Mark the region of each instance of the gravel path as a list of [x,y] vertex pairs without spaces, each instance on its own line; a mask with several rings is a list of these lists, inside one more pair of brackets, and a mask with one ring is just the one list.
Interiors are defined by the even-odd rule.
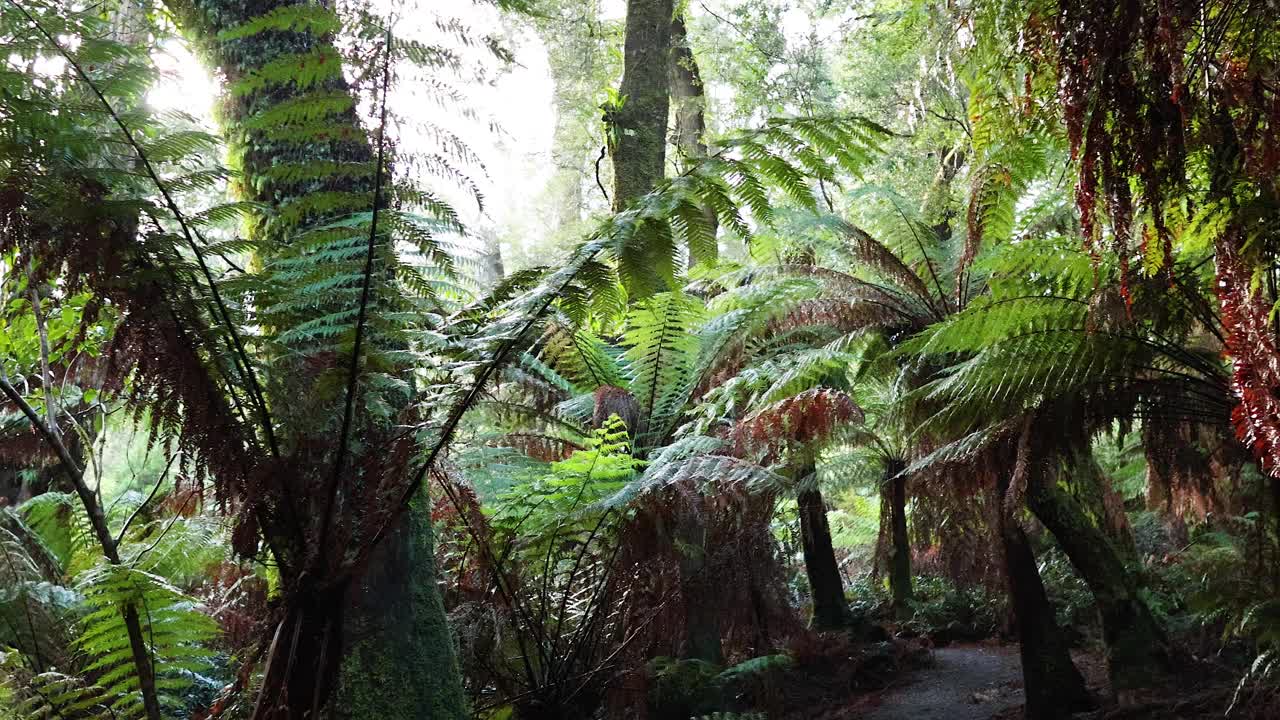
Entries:
[[955,646],[933,650],[934,664],[917,672],[903,685],[884,694],[879,705],[864,716],[865,720],[989,720],[996,714],[1023,704],[1022,681],[1018,649],[1014,647]]

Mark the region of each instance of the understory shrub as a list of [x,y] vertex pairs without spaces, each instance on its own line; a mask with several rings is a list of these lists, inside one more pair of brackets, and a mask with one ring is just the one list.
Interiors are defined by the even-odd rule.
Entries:
[[710,717],[730,717],[719,713],[730,710],[745,710],[763,707],[768,708],[778,705],[780,681],[783,673],[796,663],[785,653],[752,658],[724,669],[702,660],[659,657],[650,660],[647,666],[649,677],[648,710],[651,720],[682,720],[701,713],[711,713]]
[[913,580],[914,596],[910,603],[911,617],[902,626],[916,634],[930,637],[941,644],[978,640],[996,635],[1000,630],[1007,606],[1004,598],[991,595],[981,586],[960,587],[945,578],[937,576],[918,576]]

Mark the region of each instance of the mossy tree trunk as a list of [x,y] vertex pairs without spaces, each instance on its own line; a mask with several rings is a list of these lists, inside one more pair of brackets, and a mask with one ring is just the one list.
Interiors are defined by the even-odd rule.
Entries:
[[[1150,686],[1153,680],[1171,671],[1174,663],[1171,646],[1164,630],[1143,598],[1140,578],[1124,561],[1126,555],[1117,546],[1113,537],[1103,529],[1100,518],[1092,518],[1083,505],[1054,477],[1038,474],[1029,481],[1027,501],[1031,510],[1053,535],[1075,568],[1091,589],[1101,616],[1113,690],[1120,692]],[[1068,463],[1066,472],[1081,468],[1078,463]]]
[[[355,95],[347,83],[326,6],[298,0],[168,0],[173,15],[205,63],[228,83],[218,118],[229,141],[229,165],[241,172],[237,190],[241,199],[263,203],[280,212],[257,217],[248,230],[258,245],[258,264],[268,265],[303,229],[372,208],[378,171],[374,146],[357,113]],[[261,706],[255,714],[300,718],[326,705],[335,679],[341,677],[339,697],[328,709],[339,717],[381,719],[406,717],[459,720],[469,717],[431,558],[431,531],[423,509],[404,514],[370,558],[365,576],[334,582],[312,592],[305,585],[317,583],[314,558],[340,557],[342,548],[307,548],[297,527],[310,527],[321,514],[318,503],[301,496],[292,511],[296,525],[261,527],[264,538],[289,563],[281,578],[294,597],[275,641],[291,660],[264,680],[273,695],[287,698],[286,715]],[[341,397],[313,383],[318,358],[295,352],[299,372],[290,372],[287,357],[266,389],[283,451],[297,472],[311,479],[332,471],[339,435],[335,419],[341,417]],[[293,325],[346,309],[346,296],[332,294],[293,317],[274,320]],[[316,21],[284,24],[269,19],[295,15]],[[372,432],[372,425],[360,421],[355,432]],[[360,468],[360,457],[352,457],[347,467]]]
[[351,591],[349,601],[353,610],[349,628],[350,646],[340,676],[331,716],[337,720],[393,720],[401,718],[465,720],[467,701],[462,688],[454,644],[438,588],[432,530],[425,500],[419,497],[404,522],[375,553],[371,567],[361,583]]
[[[674,144],[680,158],[686,164],[692,164],[707,157],[709,150],[705,137],[707,129],[706,120],[706,100],[704,86],[699,67],[692,52],[683,15],[677,15],[672,22],[672,35],[670,59],[670,92],[674,123]],[[691,247],[688,260],[690,267],[700,263],[714,264],[718,258],[718,247],[714,242],[704,247]],[[704,214],[714,237],[718,224],[718,218],[714,210],[708,206],[704,208]]]
[[1004,497],[1008,488],[1009,478],[1003,477],[997,482],[996,527],[1006,567],[1006,574],[1019,642],[1026,701],[1024,716],[1029,720],[1063,720],[1073,713],[1089,709],[1092,704],[1082,676],[1071,660],[1068,643],[1056,620],[1055,610],[1047,597],[1030,543],[1023,530],[1004,510]]
[[814,486],[800,491],[797,496],[803,555],[813,603],[813,627],[820,629],[830,629],[845,626],[848,621],[848,608],[845,602],[842,576],[835,556],[823,495],[818,487]]

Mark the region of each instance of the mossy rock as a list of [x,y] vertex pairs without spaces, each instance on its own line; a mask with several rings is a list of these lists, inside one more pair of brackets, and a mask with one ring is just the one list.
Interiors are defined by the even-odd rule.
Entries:
[[694,659],[681,660],[668,657],[658,657],[649,661],[647,668],[649,679],[648,706],[649,716],[655,720],[685,720],[699,713],[711,712],[718,706],[719,694],[715,681],[720,673],[720,667],[708,662]]

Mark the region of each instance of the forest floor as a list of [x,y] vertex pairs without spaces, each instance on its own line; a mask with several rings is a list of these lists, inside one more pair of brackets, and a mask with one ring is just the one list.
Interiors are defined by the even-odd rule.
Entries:
[[[1019,651],[1017,645],[958,645],[931,650],[931,663],[907,673],[885,690],[862,698],[831,718],[858,718],[862,720],[1022,720],[1024,697]],[[1193,720],[1222,717],[1233,684],[1207,677],[1205,668],[1193,675],[1182,678],[1168,687],[1154,688],[1122,707],[1105,702],[1097,710],[1075,716],[1081,720]],[[1073,651],[1073,658],[1095,697],[1101,699],[1109,695],[1105,661],[1099,651]],[[1264,708],[1238,713],[1241,718],[1275,718]]]
[[934,649],[932,665],[908,674],[902,683],[875,697],[863,716],[867,720],[989,720],[994,716],[1022,705],[1023,700],[1021,669],[1017,646],[964,645]]
[[[1018,645],[989,641],[929,648],[927,641],[901,640],[863,645],[859,653],[829,634],[827,645],[817,644],[811,661],[789,670],[771,707],[755,707],[768,717],[789,720],[1023,720],[1024,693]],[[1105,659],[1099,647],[1072,651],[1073,659],[1099,705],[1095,710],[1072,716],[1078,720],[1199,720],[1220,719],[1232,696],[1237,675],[1200,662],[1117,705],[1110,692]],[[1280,692],[1234,715],[1241,720],[1277,720]]]

